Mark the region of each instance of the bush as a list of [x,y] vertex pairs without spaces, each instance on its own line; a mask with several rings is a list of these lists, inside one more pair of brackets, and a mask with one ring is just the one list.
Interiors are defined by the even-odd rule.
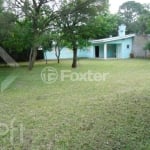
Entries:
[[149,50],[150,52],[150,41],[148,41],[145,46],[144,49],[145,50]]
[[130,58],[134,58],[134,53],[130,53]]

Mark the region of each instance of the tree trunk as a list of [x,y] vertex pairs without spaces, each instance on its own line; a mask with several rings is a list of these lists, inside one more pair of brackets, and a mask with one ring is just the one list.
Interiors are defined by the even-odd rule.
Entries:
[[55,45],[55,53],[57,60],[58,65],[60,62],[60,49],[57,45],[57,48]]
[[46,60],[46,64],[48,64],[48,62],[46,52],[44,52],[45,60]]
[[73,57],[72,68],[76,68],[77,66],[77,47],[73,47]]
[[33,67],[37,56],[37,50],[38,49],[34,48],[32,49],[31,49],[29,58],[29,62],[28,69],[31,70],[32,70]]
[[58,55],[57,60],[58,65],[60,63],[60,59]]

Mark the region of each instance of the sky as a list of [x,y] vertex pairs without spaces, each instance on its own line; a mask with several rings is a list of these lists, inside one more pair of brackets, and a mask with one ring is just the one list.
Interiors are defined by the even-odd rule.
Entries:
[[[131,0],[109,0],[110,8],[110,12],[112,13],[116,13],[118,10],[120,5],[121,5],[125,2],[129,1]],[[135,0],[133,1],[139,2],[143,4],[144,3],[150,3],[150,0]]]

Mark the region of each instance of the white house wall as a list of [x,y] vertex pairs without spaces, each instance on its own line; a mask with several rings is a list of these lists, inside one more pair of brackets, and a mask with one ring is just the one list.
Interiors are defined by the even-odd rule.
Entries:
[[[93,52],[92,47],[91,45],[90,47],[81,49],[78,49],[77,54],[79,58],[92,58],[93,54],[94,56]],[[73,51],[71,49],[67,48],[64,48],[61,50],[60,59],[72,59],[73,57]],[[53,51],[46,51],[44,55],[44,58],[49,60],[53,60],[57,59],[55,54],[55,50],[51,50]]]
[[[130,54],[132,51],[132,46],[133,40],[132,38],[129,38],[120,40],[108,42],[107,41],[106,44],[116,44],[117,46],[117,50],[116,48],[117,54],[116,53],[117,57],[118,58],[130,58]],[[95,58],[95,46],[99,46],[100,54],[100,56],[103,55],[101,53],[105,52],[104,51],[104,45],[105,43],[97,43],[98,44],[94,44],[86,48],[80,49],[78,49],[78,53],[77,54],[79,58]],[[73,57],[73,51],[71,49],[67,48],[63,48],[61,51],[61,53],[60,58],[63,59],[72,59]],[[45,55],[45,59],[56,59],[55,53],[54,49],[53,51],[48,51],[44,54],[47,54]],[[102,58],[102,57],[99,57],[101,58]],[[102,51],[103,49],[103,52]]]
[[[63,48],[61,51],[60,58],[63,59],[68,59],[73,57],[73,54],[72,50],[71,50],[67,48]],[[55,54],[55,50],[51,50],[53,51],[46,51],[44,56],[46,60],[47,58],[48,60],[51,59],[49,60],[57,59]]]
[[122,48],[122,44],[117,44],[117,48],[116,51],[117,58],[121,58],[123,56],[121,55],[122,53],[121,54]]
[[[127,39],[123,42],[122,47],[122,58],[130,58],[130,54],[132,51],[132,38],[128,39]],[[128,46],[129,46],[129,47],[128,48]]]
[[[128,58],[130,58],[130,54],[132,50],[132,42],[133,42],[132,38],[127,38],[129,39],[125,39],[116,41],[108,42],[108,44],[116,44],[121,45],[120,49],[121,47],[119,54],[119,58],[125,58],[123,59]],[[129,48],[127,48],[127,45],[129,45]]]

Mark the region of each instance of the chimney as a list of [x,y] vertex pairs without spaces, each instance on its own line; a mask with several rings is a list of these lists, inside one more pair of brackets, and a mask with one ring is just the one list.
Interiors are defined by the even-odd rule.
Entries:
[[122,24],[119,26],[118,32],[118,36],[125,36],[126,29],[126,25]]

